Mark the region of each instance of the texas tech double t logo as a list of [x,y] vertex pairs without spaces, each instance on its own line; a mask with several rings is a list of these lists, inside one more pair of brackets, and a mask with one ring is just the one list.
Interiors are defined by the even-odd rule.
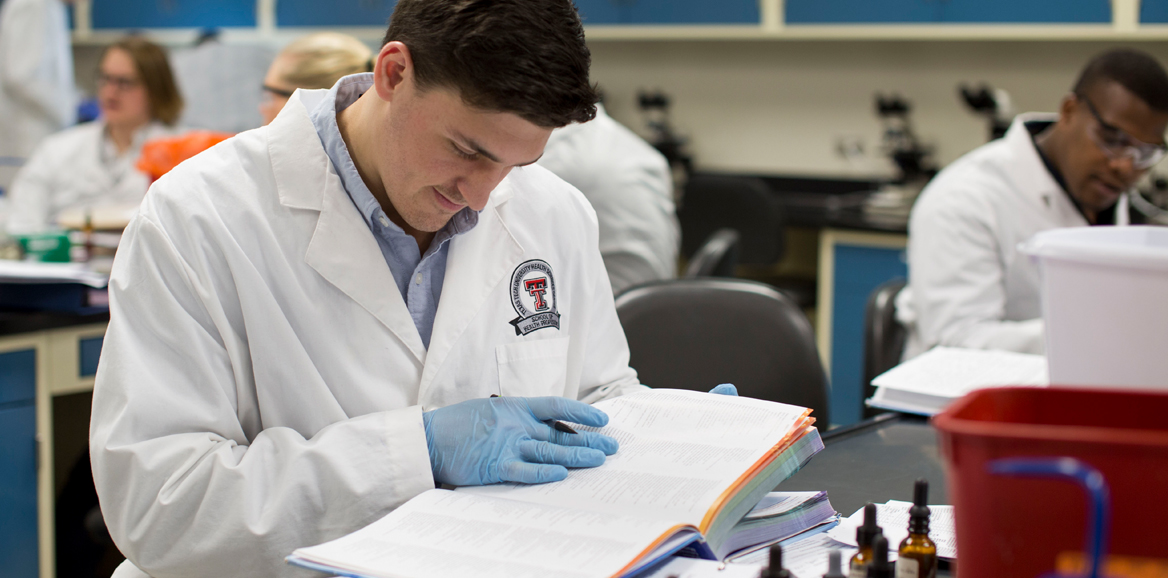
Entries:
[[512,275],[510,291],[511,302],[519,316],[510,322],[515,328],[517,335],[526,335],[534,331],[549,327],[560,328],[560,315],[557,310],[554,279],[550,265],[543,260],[529,260],[518,266]]

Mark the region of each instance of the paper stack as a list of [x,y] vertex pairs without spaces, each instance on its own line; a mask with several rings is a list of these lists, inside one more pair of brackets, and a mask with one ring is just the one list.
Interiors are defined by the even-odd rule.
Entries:
[[869,406],[930,416],[938,413],[954,401],[976,389],[999,386],[1045,386],[1049,384],[1046,360],[1044,356],[1011,352],[938,347],[897,366],[872,380],[877,389],[872,398],[867,402]]

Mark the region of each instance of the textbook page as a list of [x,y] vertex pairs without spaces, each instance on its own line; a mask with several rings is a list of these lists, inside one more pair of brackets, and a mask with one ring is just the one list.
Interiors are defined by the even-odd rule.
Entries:
[[936,347],[927,352],[900,365],[876,377],[872,382],[874,386],[956,399],[975,389],[994,386],[1044,386],[1049,384],[1046,356],[1012,352]]
[[295,551],[289,562],[300,565],[305,562],[319,566],[315,569],[382,578],[466,578],[544,578],[551,576],[574,578],[614,576],[663,536],[673,533],[674,525],[667,521],[563,509],[443,490],[430,490],[416,497],[373,524],[337,540]]
[[504,484],[460,488],[456,491],[503,497],[528,502],[575,507],[585,503],[590,510],[669,519],[699,527],[707,511],[734,482],[777,446],[790,443],[792,436],[805,430],[809,409],[743,397],[714,395],[686,390],[653,389],[593,404],[607,413],[611,421],[603,428],[575,426],[578,430],[599,432],[616,438],[621,446],[601,467],[571,470],[565,481],[539,485]]

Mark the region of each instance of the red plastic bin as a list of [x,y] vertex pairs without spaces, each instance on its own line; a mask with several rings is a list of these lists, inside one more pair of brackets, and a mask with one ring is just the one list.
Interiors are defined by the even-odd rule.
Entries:
[[1084,553],[1088,499],[1077,485],[1058,481],[997,476],[988,472],[987,463],[1005,457],[1074,457],[1102,471],[1109,486],[1112,517],[1107,560],[1120,563],[1144,563],[1168,568],[1168,393],[1107,389],[1010,387],[980,390],[970,393],[933,418],[946,464],[948,491],[955,507],[959,573],[962,578],[1033,578],[1055,570],[1058,557]]

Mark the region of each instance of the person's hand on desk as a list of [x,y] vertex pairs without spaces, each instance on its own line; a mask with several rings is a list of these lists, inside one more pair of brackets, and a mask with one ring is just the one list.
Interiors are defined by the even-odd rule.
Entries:
[[479,485],[507,482],[535,484],[563,480],[568,474],[567,468],[595,467],[604,463],[606,455],[613,455],[618,449],[618,442],[611,437],[591,432],[570,433],[558,431],[549,424],[554,420],[563,420],[600,428],[608,423],[607,414],[584,403],[560,397],[496,397],[468,401],[423,413],[423,419],[433,474],[437,482],[456,486]]
[[721,384],[711,389],[709,393],[716,394],[724,395],[737,396],[738,395],[736,387],[732,384]]

